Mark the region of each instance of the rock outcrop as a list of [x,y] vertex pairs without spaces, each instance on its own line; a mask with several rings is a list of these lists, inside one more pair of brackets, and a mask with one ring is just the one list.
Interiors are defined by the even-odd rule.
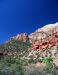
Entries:
[[35,50],[42,50],[48,48],[50,48],[54,46],[58,46],[58,23],[54,23],[56,24],[50,24],[45,26],[41,28],[40,28],[33,33],[32,32],[29,36],[30,41],[32,44],[31,48]]
[[23,33],[23,34],[20,33],[18,34],[17,35],[12,37],[11,39],[10,37],[10,41],[12,39],[25,42],[29,41],[29,37],[27,33]]
[[36,50],[36,49],[39,50],[40,50],[53,47],[54,46],[58,46],[58,34],[56,33],[50,36],[45,39],[41,40],[37,40],[33,42],[31,47]]
[[18,34],[16,37],[17,40],[22,41],[23,39],[23,38],[22,34]]
[[43,27],[38,29],[34,32],[29,35],[30,41],[33,42],[37,40],[48,39],[46,38],[54,34],[55,33],[57,33],[58,35],[58,23],[54,23],[56,24],[49,24]]

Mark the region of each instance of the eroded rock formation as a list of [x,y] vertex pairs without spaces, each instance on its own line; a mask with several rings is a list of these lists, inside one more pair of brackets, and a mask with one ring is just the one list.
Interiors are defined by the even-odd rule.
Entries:
[[17,40],[22,41],[23,39],[23,38],[22,34],[18,34],[16,37]]
[[40,50],[53,47],[54,46],[58,46],[58,34],[56,33],[50,36],[45,39],[41,40],[37,40],[33,42],[31,48],[36,50]]
[[22,41],[26,42],[30,39],[29,38],[27,33],[20,34],[22,33],[18,34],[17,34],[16,38],[18,41]]

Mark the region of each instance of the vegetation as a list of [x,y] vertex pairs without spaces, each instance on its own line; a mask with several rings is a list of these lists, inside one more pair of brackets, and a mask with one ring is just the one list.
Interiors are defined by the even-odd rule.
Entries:
[[54,66],[53,61],[51,57],[47,57],[43,59],[43,61],[46,65],[44,68],[44,70],[48,73],[46,74],[53,75],[54,73]]
[[[37,51],[29,51],[28,49],[30,48],[31,44],[28,42],[24,42],[20,41],[20,42],[16,40],[13,40],[9,41],[10,42],[4,44],[0,46],[0,52],[1,52],[5,53],[6,50],[6,54],[7,55],[2,55],[4,56],[0,57],[0,75],[58,75],[58,71],[55,67],[53,63],[53,59],[51,57],[47,57],[42,59],[39,59],[39,52]],[[46,64],[45,67],[39,68],[37,68],[34,64],[38,63],[36,62],[44,62]]]

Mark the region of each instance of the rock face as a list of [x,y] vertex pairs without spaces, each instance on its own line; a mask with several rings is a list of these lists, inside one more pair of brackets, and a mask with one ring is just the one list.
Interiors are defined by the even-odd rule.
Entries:
[[38,40],[46,39],[48,37],[54,34],[54,33],[58,33],[58,23],[54,23],[56,24],[49,24],[41,28],[40,28],[33,33],[32,32],[29,36],[31,42]]
[[44,39],[48,37],[50,35],[45,32],[39,31],[41,32],[35,32],[29,35],[29,40],[30,38],[31,43],[35,41]]
[[50,24],[45,26],[41,28],[40,28],[33,33],[30,34],[29,37],[31,44],[31,50],[38,51],[39,53],[39,58],[44,57],[45,58],[46,57],[50,57],[55,58],[53,61],[56,65],[57,67],[58,65],[58,58],[56,58],[54,57],[58,57],[58,56],[56,56],[58,53],[58,23],[54,23],[56,24]]
[[50,24],[45,26],[41,28],[40,28],[33,33],[29,35],[30,43],[31,41],[32,45],[31,48],[35,50],[40,50],[53,47],[54,46],[58,46],[58,23],[54,23],[56,24]]
[[36,50],[36,49],[40,50],[53,47],[54,46],[58,46],[58,34],[57,33],[55,34],[50,36],[45,39],[38,41],[40,40],[37,40],[33,42],[31,47]]

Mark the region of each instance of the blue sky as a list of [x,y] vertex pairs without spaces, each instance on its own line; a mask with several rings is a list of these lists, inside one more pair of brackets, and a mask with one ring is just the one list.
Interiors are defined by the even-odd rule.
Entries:
[[21,33],[26,32],[28,33],[28,34],[35,31],[37,29],[45,25],[46,24],[48,24],[58,22],[58,0],[0,0],[0,43],[2,43],[6,41],[6,40],[12,36],[18,34],[16,33],[23,32]]

